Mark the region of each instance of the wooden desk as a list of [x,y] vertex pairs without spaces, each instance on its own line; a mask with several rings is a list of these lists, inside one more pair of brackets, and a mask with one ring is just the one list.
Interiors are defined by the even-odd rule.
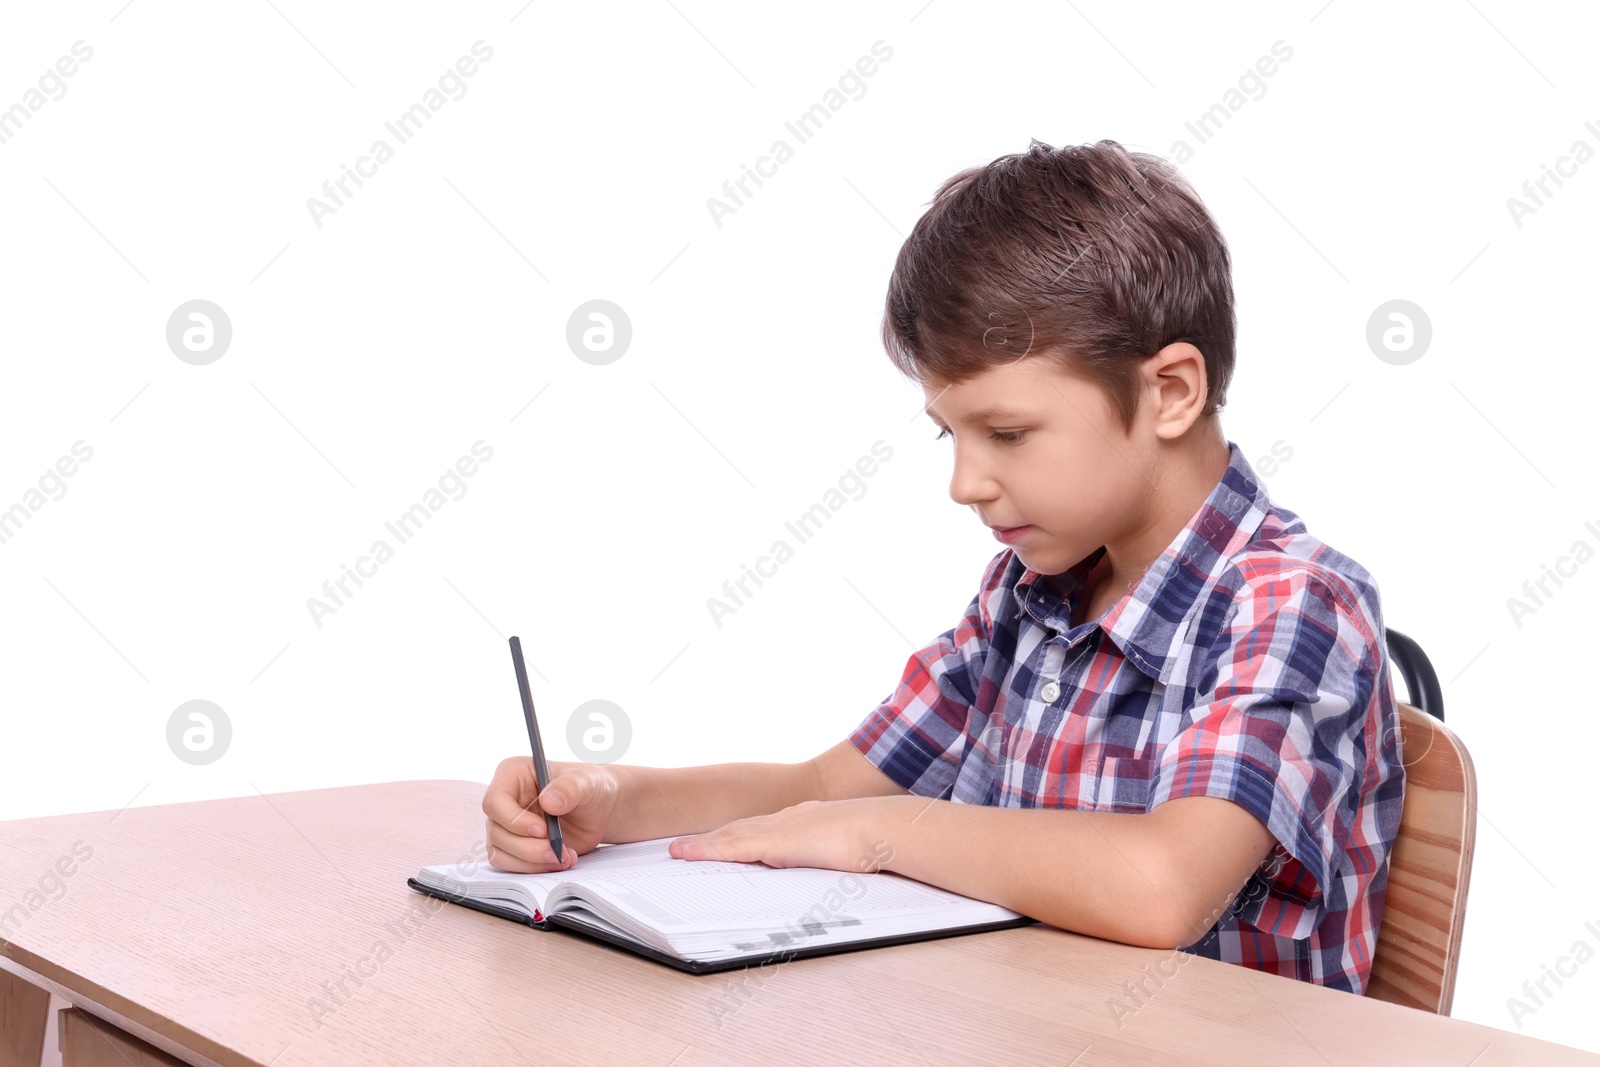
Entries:
[[[759,981],[748,972],[695,977],[565,932],[539,932],[415,893],[404,882],[422,865],[468,858],[482,839],[481,783],[418,781],[237,798],[0,823],[0,910],[0,954],[0,967],[186,1062],[220,1067],[379,1064],[405,1065],[627,1062],[655,1067],[744,1063],[1021,1062],[1053,1064],[1303,1062],[1468,1065],[1600,1063],[1600,1056],[1192,956],[1133,1013],[1116,1019],[1108,1003],[1131,1004],[1123,987],[1173,954],[1109,943],[1042,926],[789,962]],[[12,997],[0,1015],[15,1035],[39,1001]]]

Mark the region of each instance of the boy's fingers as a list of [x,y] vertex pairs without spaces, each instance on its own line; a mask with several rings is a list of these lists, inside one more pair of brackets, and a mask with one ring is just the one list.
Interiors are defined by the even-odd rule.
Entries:
[[490,825],[488,833],[488,842],[497,865],[504,869],[506,865],[500,861],[510,859],[534,869],[543,870],[549,867],[545,857],[550,850],[548,840],[516,835],[499,825]]
[[562,861],[555,861],[547,841],[511,835],[503,827],[491,825],[488,832],[488,862],[496,868],[517,873],[544,873],[571,867],[576,859],[575,850],[568,846],[564,847]]
[[491,844],[487,857],[488,863],[495,869],[512,873],[528,874],[545,873],[549,870],[548,865],[530,863],[520,859],[503,848]]
[[573,781],[568,778],[562,778],[554,782],[539,794],[539,806],[542,811],[546,811],[553,815],[565,814],[575,808],[582,797],[581,783]]
[[492,784],[484,799],[483,811],[496,824],[522,836],[544,838],[547,833],[541,811],[535,802],[527,805],[519,803],[514,792]]
[[540,809],[554,815],[571,815],[597,800],[600,792],[600,786],[595,775],[585,768],[566,768],[566,774],[552,768],[553,779],[540,795]]
[[[522,833],[525,826],[542,825],[542,820],[533,809],[537,791],[530,758],[525,757],[513,757],[500,762],[485,793],[482,808],[485,814],[495,821]],[[524,814],[532,812],[532,818]]]

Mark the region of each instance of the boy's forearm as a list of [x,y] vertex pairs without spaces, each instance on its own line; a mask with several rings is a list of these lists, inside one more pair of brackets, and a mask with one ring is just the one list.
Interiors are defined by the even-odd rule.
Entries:
[[605,842],[620,842],[707,833],[737,819],[772,813],[808,800],[829,800],[905,793],[905,789],[880,771],[846,738],[814,758],[798,763],[744,762],[673,768],[617,765],[610,767],[618,782],[619,795]]
[[618,780],[619,794],[605,842],[624,842],[705,833],[735,819],[770,813],[810,799],[822,799],[822,782],[814,763],[740,762],[676,768],[617,765],[609,767]]
[[1057,927],[1125,943],[1170,948],[1191,943],[1206,931],[1199,928],[1186,940],[1175,929],[1176,916],[1184,913],[1159,837],[1151,832],[1147,816],[1105,812],[970,805],[909,795],[873,799],[872,845],[884,840],[894,851],[882,868],[975,898],[991,901]]

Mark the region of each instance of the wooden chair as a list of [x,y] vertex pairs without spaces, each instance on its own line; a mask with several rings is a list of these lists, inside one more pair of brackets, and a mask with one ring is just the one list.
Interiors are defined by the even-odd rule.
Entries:
[[1476,818],[1476,778],[1472,760],[1459,738],[1443,725],[1442,699],[1436,675],[1419,645],[1404,634],[1388,629],[1386,639],[1390,657],[1406,682],[1407,698],[1420,704],[1399,703],[1400,737],[1405,774],[1403,816],[1391,856],[1386,895],[1366,994],[1373,998],[1448,1016],[1452,1001],[1475,838]]

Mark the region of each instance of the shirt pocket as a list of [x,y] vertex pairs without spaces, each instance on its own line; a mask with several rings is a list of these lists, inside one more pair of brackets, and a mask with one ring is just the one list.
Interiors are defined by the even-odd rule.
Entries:
[[1158,762],[1158,757],[1102,757],[1097,766],[1094,786],[1093,809],[1113,812],[1140,813],[1147,812],[1150,793]]

